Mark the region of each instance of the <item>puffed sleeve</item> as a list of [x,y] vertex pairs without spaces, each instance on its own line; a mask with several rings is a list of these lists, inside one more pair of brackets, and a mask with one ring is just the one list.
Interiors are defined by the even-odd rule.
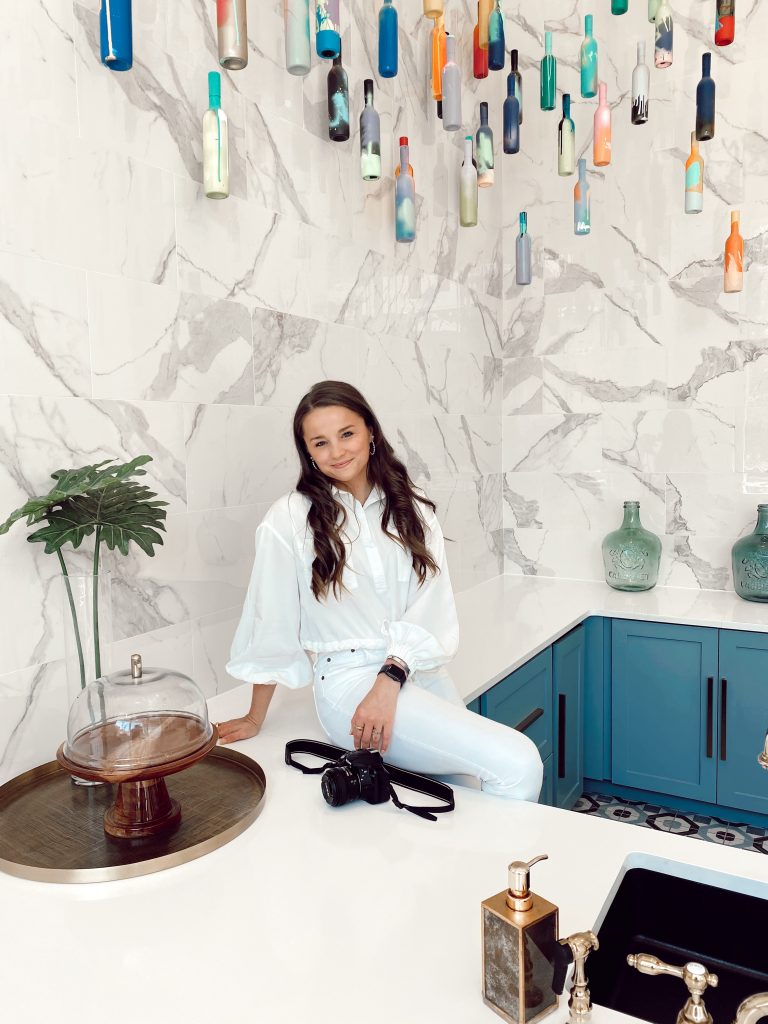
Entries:
[[272,508],[256,531],[255,560],[240,622],[234,637],[226,670],[234,678],[253,683],[277,682],[294,689],[310,685],[313,680],[311,664],[300,643],[300,602],[296,562],[290,540],[282,526],[278,504]]
[[454,596],[451,584],[442,531],[436,517],[432,518],[425,531],[427,546],[440,570],[435,576],[428,575],[421,587],[414,572],[411,577],[405,613],[400,620],[385,622],[383,630],[388,640],[387,653],[404,660],[411,670],[431,670],[446,664],[454,655],[458,647],[459,629]]

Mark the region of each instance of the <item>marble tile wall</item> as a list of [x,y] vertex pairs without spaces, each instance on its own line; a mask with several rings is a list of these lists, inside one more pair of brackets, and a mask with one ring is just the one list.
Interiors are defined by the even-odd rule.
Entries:
[[[603,579],[600,546],[603,536],[620,523],[623,499],[640,499],[643,522],[663,538],[661,581],[674,586],[730,589],[730,547],[737,537],[752,530],[757,502],[768,500],[768,111],[759,93],[768,28],[768,5],[758,0],[738,4],[736,42],[726,49],[713,46],[714,0],[673,0],[674,62],[668,70],[653,69],[653,31],[646,19],[646,0],[631,0],[629,13],[617,18],[585,0],[549,0],[533,6],[525,0],[506,0],[515,43],[520,48],[526,94],[523,153],[504,158],[503,447],[504,548],[506,572],[587,579]],[[556,135],[560,113],[538,109],[538,70],[545,30],[553,30],[558,69],[558,93],[571,92],[579,155],[587,156],[592,203],[592,233],[584,238],[573,235],[572,191],[575,179],[556,176]],[[704,213],[685,216],[683,165],[688,156],[702,52],[710,49],[717,92],[717,137],[701,146],[705,164]],[[596,101],[580,99],[578,61],[584,13],[594,12],[600,71],[613,109],[613,161],[603,169],[592,165],[592,120]],[[741,295],[722,293],[722,258],[731,207],[741,209],[746,271]],[[638,39],[645,39],[651,66],[650,120],[644,127],[630,125],[631,77]],[[514,284],[514,259],[517,211],[527,209],[537,272],[530,288]]]
[[[368,395],[415,480],[437,500],[447,536],[457,590],[502,572],[502,185],[481,195],[481,226],[459,231],[456,211],[461,140],[441,131],[429,92],[429,27],[416,0],[401,0],[401,74],[391,82],[377,81],[377,105],[381,113],[385,178],[367,186],[359,177],[357,125],[350,143],[335,146],[326,139],[325,65],[316,62],[304,81],[284,72],[281,0],[251,0],[248,68],[223,77],[223,104],[231,124],[232,196],[221,204],[204,199],[201,188],[200,120],[207,103],[207,71],[216,67],[213,0],[134,0],[134,70],[124,74],[109,73],[98,60],[98,0],[29,0],[4,10],[0,91],[8,141],[0,165],[0,306],[0,518],[48,486],[48,474],[59,467],[147,453],[154,457],[147,480],[169,504],[166,541],[153,560],[139,553],[114,561],[115,664],[123,665],[135,648],[150,662],[187,671],[211,694],[228,683],[223,668],[251,566],[254,529],[271,502],[296,482],[289,426],[295,404],[312,382],[329,377],[350,380]],[[27,543],[19,524],[0,544],[0,781],[52,756],[64,730],[63,620],[55,559]],[[343,46],[356,116],[362,103],[362,81],[375,65],[377,4],[370,0],[343,2]],[[418,242],[406,249],[393,241],[392,173],[398,135],[410,135],[419,198]],[[501,75],[480,84],[465,76],[465,119],[475,126],[479,98],[503,90]],[[453,1],[447,23],[454,31],[470,25],[470,0]],[[461,64],[471,69],[468,32],[461,39]]]

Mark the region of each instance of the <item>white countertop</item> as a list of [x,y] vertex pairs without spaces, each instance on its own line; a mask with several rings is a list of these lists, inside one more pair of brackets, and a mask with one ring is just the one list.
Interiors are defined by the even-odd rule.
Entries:
[[[552,808],[502,800],[471,789],[457,788],[457,811],[431,823],[387,805],[354,804],[332,810],[321,797],[319,777],[305,776],[283,764],[285,740],[302,736],[321,738],[310,691],[278,691],[261,735],[239,747],[262,764],[269,782],[264,812],[246,832],[224,848],[187,865],[138,879],[88,885],[45,885],[0,874],[0,1010],[15,1024],[136,1024],[193,1024],[256,1021],[266,1024],[344,1024],[362,1018],[369,1024],[489,1024],[500,1019],[481,1002],[480,901],[505,887],[507,862],[547,851],[551,859],[534,867],[534,889],[559,906],[561,935],[593,926],[626,857],[648,855],[738,877],[768,898],[768,867],[760,855]],[[486,585],[482,600],[460,600],[464,651],[459,666],[487,685],[587,615],[596,613],[768,630],[768,608],[758,623],[695,593],[663,591],[629,597],[589,585],[507,579]],[[238,688],[210,702],[215,720],[243,711],[248,689]],[[597,1008],[593,1024],[608,1024],[621,1016]],[[560,1024],[567,1018],[566,1000],[550,1019]]]

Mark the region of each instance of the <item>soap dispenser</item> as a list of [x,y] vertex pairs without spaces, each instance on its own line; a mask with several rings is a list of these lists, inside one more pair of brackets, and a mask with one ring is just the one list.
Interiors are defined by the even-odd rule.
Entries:
[[530,868],[539,861],[547,859],[547,855],[540,855],[528,862],[514,861],[509,865],[508,888],[482,902],[483,980],[483,998],[485,1003],[510,1024],[531,1024],[557,1008],[558,997],[553,988],[553,966],[558,935],[558,908],[530,890]]

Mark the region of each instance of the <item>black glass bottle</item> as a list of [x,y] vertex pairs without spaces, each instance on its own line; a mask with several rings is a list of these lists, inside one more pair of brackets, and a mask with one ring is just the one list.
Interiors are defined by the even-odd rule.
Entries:
[[511,70],[510,74],[515,77],[515,88],[514,93],[518,101],[519,107],[519,124],[522,125],[523,121],[523,82],[521,73],[518,68],[518,50],[513,48],[510,52]]
[[705,52],[702,56],[702,77],[697,86],[696,95],[696,120],[695,131],[696,139],[700,141],[711,140],[715,134],[715,83],[710,73],[711,69],[711,52]]
[[512,72],[507,77],[507,96],[503,105],[503,150],[505,154],[515,154],[519,152],[520,146],[520,112],[519,101],[516,95],[516,80]]
[[335,142],[347,141],[350,136],[348,76],[342,65],[342,56],[340,51],[338,56],[333,59],[333,65],[329,71],[327,78],[328,116],[328,127],[330,139]]

